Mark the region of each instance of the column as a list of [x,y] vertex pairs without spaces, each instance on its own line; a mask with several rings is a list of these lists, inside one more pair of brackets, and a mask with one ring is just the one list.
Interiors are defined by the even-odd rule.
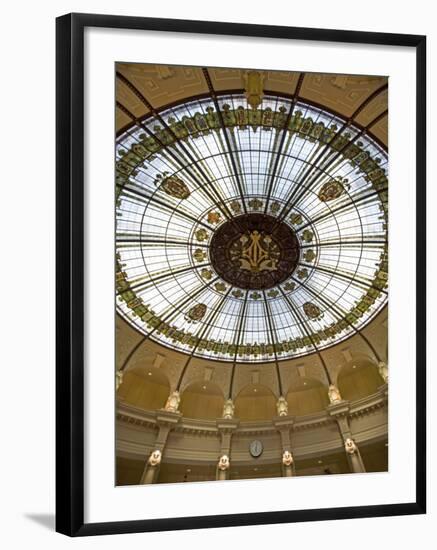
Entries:
[[291,477],[296,475],[295,472],[294,458],[292,452],[290,432],[292,429],[294,422],[294,418],[286,416],[278,416],[273,421],[274,425],[279,433],[281,440],[281,448],[282,452],[281,457],[281,461],[282,477]]
[[150,454],[147,460],[141,477],[140,484],[148,484],[155,483],[158,478],[162,458],[170,431],[180,420],[182,415],[178,412],[171,412],[163,410],[158,410],[156,419],[159,429],[157,437],[155,442],[154,449]]
[[224,480],[229,479],[230,470],[231,442],[233,433],[237,428],[239,423],[239,419],[227,418],[217,419],[216,423],[220,436],[220,454],[217,465],[216,474],[216,480]]
[[344,446],[345,451],[351,472],[358,473],[362,473],[366,471],[359,449],[353,438],[353,437],[350,427],[348,414],[349,414],[349,401],[341,401],[341,402],[330,404],[327,409],[330,416],[336,420],[338,427]]

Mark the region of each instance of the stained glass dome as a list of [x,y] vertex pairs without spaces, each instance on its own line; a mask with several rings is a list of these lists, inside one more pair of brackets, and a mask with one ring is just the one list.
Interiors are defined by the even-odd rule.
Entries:
[[325,110],[284,97],[265,95],[259,109],[251,108],[241,93],[192,100],[150,115],[117,137],[116,188],[116,275],[117,311],[135,328],[157,342],[190,355],[234,362],[257,362],[278,361],[317,352],[358,333],[382,308],[387,302],[387,154],[366,131]]

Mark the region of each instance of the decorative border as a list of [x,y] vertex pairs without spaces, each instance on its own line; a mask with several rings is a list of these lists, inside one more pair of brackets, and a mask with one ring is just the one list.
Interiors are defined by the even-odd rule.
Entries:
[[[205,350],[224,355],[220,360],[231,361],[235,357],[252,356],[269,355],[268,362],[278,355],[278,360],[286,360],[307,355],[306,348],[328,341],[356,324],[381,295],[387,285],[388,277],[388,247],[386,243],[373,279],[357,304],[348,311],[345,317],[307,336],[269,344],[235,344],[202,338],[175,326],[159,317],[154,310],[149,308],[131,287],[117,255],[116,260],[116,293],[126,304],[134,316],[140,318],[151,332],[164,335],[169,341],[159,343],[173,348],[170,341],[186,344],[190,349]],[[241,106],[231,110],[227,102],[233,94],[226,93],[219,96],[224,99],[223,112],[224,126],[232,130],[286,130],[288,135],[298,134],[300,138],[325,145],[339,154],[363,175],[364,179],[370,184],[381,205],[381,214],[386,224],[388,223],[388,180],[386,169],[380,167],[381,158],[364,150],[358,137],[347,132],[339,134],[335,123],[328,127],[324,122],[314,123],[312,116],[304,117],[299,109],[288,119],[285,106],[273,111],[270,107],[254,110]],[[116,197],[118,206],[126,183],[137,174],[137,169],[145,160],[153,160],[155,155],[178,142],[197,138],[222,129],[217,111],[211,106],[206,108],[206,114],[198,112],[191,116],[185,116],[179,121],[168,119],[168,130],[158,123],[153,129],[139,135],[140,143],[135,143],[127,150],[122,144],[118,144],[121,157],[116,163]],[[381,304],[359,329],[364,328],[381,311],[385,304]],[[324,345],[322,349],[327,349],[345,339],[349,334]],[[152,118],[154,114],[147,114],[137,122],[141,126]],[[189,102],[193,99],[189,97],[174,104],[173,108]],[[169,116],[168,109],[160,109],[156,112],[163,116]],[[264,96],[289,99],[277,93]],[[302,108],[306,103],[302,98],[297,105]],[[124,78],[125,85],[132,88],[129,82]],[[124,132],[118,135],[117,141],[122,139]],[[343,117],[339,117],[345,123],[350,122]],[[142,334],[149,334],[137,327]],[[354,124],[351,129],[357,129]],[[180,352],[185,350],[175,349]]]
[[[426,36],[228,23],[86,14],[68,14],[56,19],[56,124],[57,140],[56,147],[57,213],[56,270],[57,279],[56,298],[56,356],[57,368],[56,391],[56,530],[70,536],[77,536],[250,525],[400,515],[420,514],[426,512],[426,209]],[[415,48],[417,61],[416,80],[416,298],[416,497],[414,502],[396,504],[250,513],[96,523],[84,524],[84,260],[84,27],[95,27],[222,35],[385,45]]]

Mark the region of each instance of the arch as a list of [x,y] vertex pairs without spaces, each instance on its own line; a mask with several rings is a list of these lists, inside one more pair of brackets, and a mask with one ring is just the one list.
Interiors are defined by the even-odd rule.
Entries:
[[254,421],[257,420],[270,420],[277,415],[276,406],[277,399],[271,389],[264,385],[260,384],[249,384],[241,389],[234,402],[235,406],[235,416],[242,420]]
[[118,399],[139,408],[146,410],[154,410],[164,407],[170,391],[170,384],[168,379],[164,372],[158,368],[141,365],[130,368],[124,375],[123,381],[118,390],[117,395]]
[[184,390],[181,396],[180,410],[185,417],[203,419],[215,419],[222,416],[224,402],[224,398],[222,390],[216,383],[208,381],[198,380],[190,383]]
[[337,380],[337,385],[340,391],[342,398],[346,400],[354,400],[362,398],[375,393],[379,387],[384,383],[374,362],[369,359],[354,359],[342,366],[339,372]]
[[328,392],[327,386],[315,378],[303,377],[299,379],[298,383],[293,385],[289,390],[286,397],[289,408],[289,415],[294,416],[300,416],[319,412],[325,409],[329,403]]

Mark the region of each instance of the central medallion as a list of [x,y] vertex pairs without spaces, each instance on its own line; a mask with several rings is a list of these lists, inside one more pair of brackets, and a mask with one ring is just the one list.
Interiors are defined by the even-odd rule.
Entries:
[[294,231],[285,223],[272,216],[259,213],[251,213],[236,217],[220,226],[212,237],[210,248],[211,262],[218,275],[234,286],[244,289],[266,289],[271,288],[284,281],[290,276],[296,267],[299,259],[299,243]]

